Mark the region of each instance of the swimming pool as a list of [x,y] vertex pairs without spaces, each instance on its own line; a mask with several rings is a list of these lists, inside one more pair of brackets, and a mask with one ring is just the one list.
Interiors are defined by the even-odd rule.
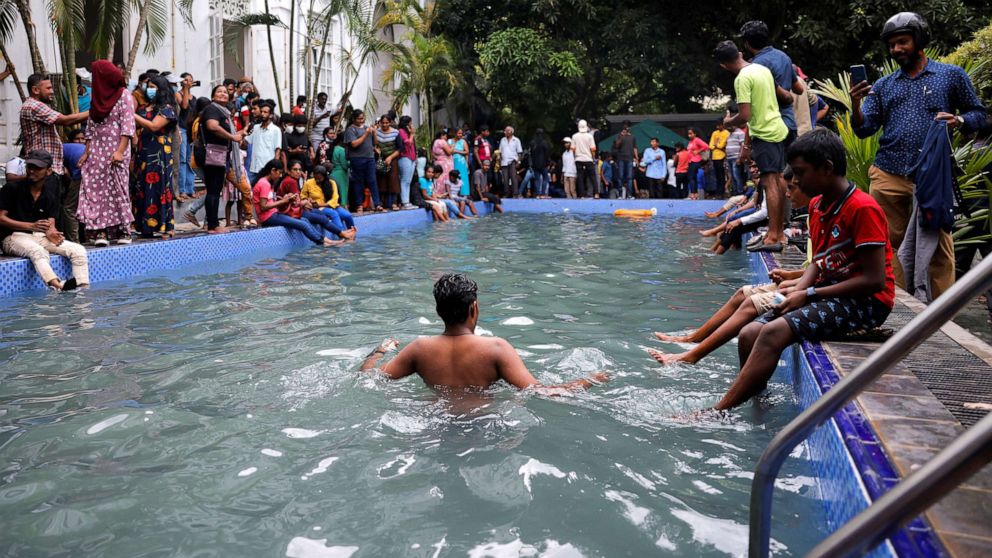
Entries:
[[[0,301],[4,334],[0,348],[0,519],[5,527],[0,552],[14,554],[265,556],[475,556],[541,553],[557,556],[725,556],[745,553],[748,495],[753,464],[768,441],[798,411],[790,377],[775,377],[760,404],[746,406],[725,420],[690,421],[671,417],[714,403],[736,373],[736,346],[729,345],[695,367],[659,368],[641,349],[652,345],[650,331],[682,329],[704,319],[752,274],[746,255],[711,256],[700,249],[699,221],[668,219],[625,221],[606,216],[506,214],[470,222],[419,225],[337,250],[307,249],[210,275],[164,276],[101,284],[79,295],[34,294]],[[440,331],[429,289],[437,272],[464,271],[480,282],[481,328],[512,341],[539,379],[549,382],[572,379],[605,367],[614,377],[610,383],[574,398],[550,400],[500,387],[481,397],[438,396],[414,377],[394,384],[356,372],[359,361],[385,336],[404,341]],[[779,483],[774,534],[777,555],[801,555],[823,537],[824,510],[809,466],[802,459],[790,461]]]

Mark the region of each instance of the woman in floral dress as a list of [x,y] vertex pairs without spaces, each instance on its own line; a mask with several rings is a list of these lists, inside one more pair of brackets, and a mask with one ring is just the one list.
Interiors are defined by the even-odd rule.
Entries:
[[139,139],[135,169],[133,195],[135,227],[143,238],[151,238],[156,232],[165,237],[171,237],[174,233],[173,195],[171,190],[173,167],[173,132],[177,125],[176,100],[171,86],[165,77],[157,76],[149,80],[146,92],[150,103],[138,111],[135,120],[142,129]]
[[128,188],[128,175],[131,157],[130,144],[135,133],[133,97],[125,92],[123,73],[111,61],[99,60],[92,63],[93,86],[90,111],[85,132],[86,150],[80,160],[81,177],[80,194],[77,216],[87,229],[87,233],[97,246],[106,246],[112,238],[123,244],[131,242],[128,227],[133,219]]

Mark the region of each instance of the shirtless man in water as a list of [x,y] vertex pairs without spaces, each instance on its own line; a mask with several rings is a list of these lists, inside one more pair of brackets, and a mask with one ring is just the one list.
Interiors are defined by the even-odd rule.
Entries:
[[[463,274],[445,274],[435,283],[434,292],[437,313],[445,323],[445,330],[441,335],[415,340],[398,353],[396,357],[378,368],[391,379],[399,379],[415,373],[419,374],[426,384],[433,387],[468,388],[487,388],[501,379],[520,389],[531,388],[553,395],[585,388],[607,381],[607,375],[602,372],[561,385],[543,386],[529,371],[511,344],[502,338],[478,336],[474,334],[480,311],[477,299],[477,284]],[[378,360],[399,346],[395,339],[387,339],[367,357],[361,368],[362,372],[377,369]]]

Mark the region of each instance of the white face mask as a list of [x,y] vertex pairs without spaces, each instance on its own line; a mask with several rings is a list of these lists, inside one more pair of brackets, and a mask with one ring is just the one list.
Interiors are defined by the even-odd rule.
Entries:
[[305,126],[295,126],[294,128],[295,132],[300,134],[304,133],[306,129]]

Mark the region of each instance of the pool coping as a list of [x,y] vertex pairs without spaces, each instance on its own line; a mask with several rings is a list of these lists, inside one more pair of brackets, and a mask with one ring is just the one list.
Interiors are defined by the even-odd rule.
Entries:
[[[840,437],[863,493],[862,511],[900,482],[902,478],[873,423],[863,410],[863,401],[858,397],[846,405],[831,418],[830,422]],[[876,550],[887,545],[892,554],[901,558],[924,556],[929,557],[944,557],[951,556],[934,528],[924,514],[915,518],[889,537],[884,545],[879,545]],[[822,396],[842,379],[843,371],[828,350],[829,343],[803,341],[798,346]],[[759,279],[767,278],[767,270],[779,267],[775,254],[763,253],[755,259],[765,272]],[[855,515],[847,510],[841,514],[839,525],[830,525],[834,530]]]

